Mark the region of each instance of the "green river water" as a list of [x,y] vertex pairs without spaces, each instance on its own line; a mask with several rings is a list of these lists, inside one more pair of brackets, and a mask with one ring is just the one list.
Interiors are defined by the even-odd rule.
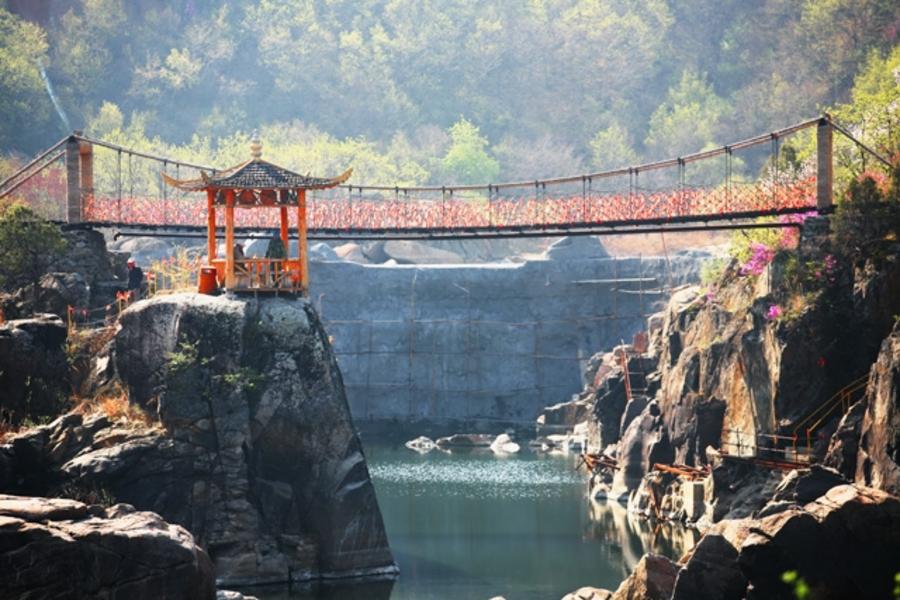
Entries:
[[665,525],[657,528],[628,515],[622,505],[587,502],[584,470],[577,472],[575,455],[522,453],[501,458],[486,450],[450,454],[435,450],[422,456],[401,446],[395,448],[367,445],[368,461],[392,549],[401,572],[397,581],[322,585],[292,591],[251,589],[261,600],[303,599],[308,600],[486,600],[499,595],[509,600],[558,600],[569,592],[586,585],[615,589],[646,550],[677,558],[691,544],[694,532]]

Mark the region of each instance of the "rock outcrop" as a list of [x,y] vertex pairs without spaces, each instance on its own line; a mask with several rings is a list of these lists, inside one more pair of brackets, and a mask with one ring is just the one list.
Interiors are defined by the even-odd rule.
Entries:
[[856,466],[856,481],[900,496],[900,326],[895,326],[893,333],[883,342],[878,359],[872,368],[865,402],[866,408],[862,419]]
[[652,554],[646,554],[637,565],[634,570],[611,596],[610,600],[669,600],[673,589],[678,571],[678,565],[665,557]]
[[154,513],[137,511],[127,504],[118,504],[109,508],[63,499],[53,499],[0,495],[0,597],[40,599],[63,598],[127,598],[137,600],[164,598],[174,600],[212,600],[216,597],[213,567],[208,557],[184,528],[167,523]]
[[833,487],[823,495],[805,504],[787,503],[774,513],[759,519],[725,520],[713,526],[685,561],[678,575],[672,596],[672,600],[723,600],[794,599],[793,589],[783,580],[784,573],[793,572],[807,584],[814,598],[889,598],[893,588],[896,569],[896,556],[900,554],[900,500],[878,490],[845,484]]
[[0,490],[21,489],[33,494],[51,493],[76,484],[81,489],[102,489],[120,501],[160,513],[166,520],[186,527],[208,551],[222,584],[249,584],[359,575],[389,575],[396,572],[361,446],[353,428],[339,372],[323,328],[308,301],[277,298],[247,300],[180,293],[139,302],[123,313],[114,343],[114,363],[131,402],[141,407],[159,426],[125,426],[71,415],[14,439],[0,450]]
[[20,424],[25,419],[37,420],[58,414],[69,391],[67,371],[66,338],[66,326],[56,315],[39,315],[32,319],[12,320],[0,325],[0,423]]
[[[62,255],[52,264],[36,284],[29,285],[17,290],[8,290],[8,294],[0,294],[0,305],[7,318],[27,318],[36,313],[53,313],[65,318],[68,305],[82,308],[99,307],[114,301],[116,290],[124,286],[125,273],[116,273],[116,258],[107,251],[104,236],[100,232],[90,229],[63,229],[62,233],[66,243],[66,248]],[[100,311],[99,318],[103,316]]]

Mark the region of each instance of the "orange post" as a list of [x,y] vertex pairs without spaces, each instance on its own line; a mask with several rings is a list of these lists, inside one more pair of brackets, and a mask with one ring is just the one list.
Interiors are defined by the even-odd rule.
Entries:
[[208,245],[208,262],[210,262],[216,258],[217,251],[216,234],[216,220],[214,198],[215,200],[215,191],[207,188],[208,225],[207,243]]
[[288,219],[288,208],[284,205],[280,207],[280,236],[285,252],[285,257],[290,258],[288,251],[289,246],[288,244],[289,240]]
[[227,289],[233,289],[235,285],[235,268],[234,245],[234,209],[235,195],[234,190],[226,190],[226,246],[225,250],[226,254],[226,262],[225,285]]
[[298,192],[298,250],[300,266],[300,279],[302,291],[304,295],[308,293],[308,263],[307,240],[306,201],[306,190],[301,188]]

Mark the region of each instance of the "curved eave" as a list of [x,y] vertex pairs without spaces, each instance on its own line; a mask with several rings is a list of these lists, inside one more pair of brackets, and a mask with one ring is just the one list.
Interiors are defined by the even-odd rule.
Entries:
[[245,185],[228,184],[227,179],[233,176],[249,163],[243,164],[211,177],[201,171],[201,178],[185,180],[179,180],[162,173],[162,177],[167,185],[186,191],[202,191],[211,190],[215,191],[230,190],[260,190],[289,191],[302,189],[307,190],[318,190],[329,189],[340,185],[348,181],[354,169],[350,168],[339,176],[328,179],[311,178],[309,183],[285,186]]

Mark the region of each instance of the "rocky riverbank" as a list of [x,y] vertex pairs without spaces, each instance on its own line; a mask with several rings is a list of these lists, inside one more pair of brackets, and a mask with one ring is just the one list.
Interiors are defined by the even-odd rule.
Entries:
[[[887,235],[869,255],[841,249],[841,235],[849,229],[846,219],[829,233],[829,221],[817,217],[805,224],[798,250],[779,252],[756,248],[746,264],[734,259],[710,285],[686,287],[674,294],[665,310],[647,320],[647,336],[595,356],[589,363],[584,391],[570,401],[547,408],[537,422],[539,432],[563,428],[569,436],[582,436],[595,458],[589,493],[600,500],[627,502],[628,510],[652,519],[696,523],[706,534],[698,546],[675,566],[661,567],[661,578],[672,583],[658,594],[649,592],[639,568],[613,598],[791,598],[792,587],[780,578],[790,572],[824,597],[887,597],[896,567],[881,560],[882,554],[900,554],[900,538],[891,527],[876,531],[897,510],[900,475],[894,440],[899,429],[896,383],[900,360],[900,332],[893,318],[900,310],[900,247]],[[783,474],[804,464],[824,463],[836,470],[819,468]]]
[[169,522],[185,527],[209,554],[220,584],[248,584],[396,573],[360,442],[354,431],[340,375],[324,331],[312,306],[304,299],[252,299],[176,294],[139,302],[123,313],[114,339],[106,346],[106,373],[114,379],[94,386],[108,391],[94,406],[90,403],[52,423],[17,434],[0,447],[0,492],[38,496],[64,495],[111,499],[158,513]]

